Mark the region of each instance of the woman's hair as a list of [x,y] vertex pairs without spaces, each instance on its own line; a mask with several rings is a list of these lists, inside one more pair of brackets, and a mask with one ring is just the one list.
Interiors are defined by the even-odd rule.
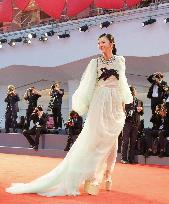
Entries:
[[114,37],[110,34],[109,34],[103,33],[105,34],[100,35],[98,39],[103,38],[101,37],[105,37],[110,41],[108,42],[113,43],[113,47],[112,51],[113,55],[116,55],[117,51],[116,46],[115,48],[115,44]]

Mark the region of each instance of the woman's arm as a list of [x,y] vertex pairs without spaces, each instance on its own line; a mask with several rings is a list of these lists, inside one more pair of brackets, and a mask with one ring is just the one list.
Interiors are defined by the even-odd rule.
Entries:
[[72,97],[72,110],[76,111],[79,115],[81,115],[85,114],[88,110],[96,85],[97,79],[97,61],[98,60],[95,59],[91,60],[82,76],[79,86],[75,92]]
[[122,95],[124,104],[128,104],[132,103],[133,99],[129,86],[127,80],[125,73],[126,68],[125,63],[125,58],[122,56],[118,56],[119,70],[119,81]]

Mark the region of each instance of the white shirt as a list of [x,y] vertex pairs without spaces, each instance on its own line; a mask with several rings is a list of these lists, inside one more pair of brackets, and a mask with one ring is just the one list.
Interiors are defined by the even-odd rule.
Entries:
[[154,84],[153,89],[152,97],[158,97],[158,87],[159,86],[155,85]]
[[166,101],[167,102],[169,102],[169,95]]

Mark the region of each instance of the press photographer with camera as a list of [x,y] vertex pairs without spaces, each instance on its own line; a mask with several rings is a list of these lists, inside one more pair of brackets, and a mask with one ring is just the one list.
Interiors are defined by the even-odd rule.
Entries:
[[169,86],[167,86],[166,89],[165,100],[166,98],[165,103],[165,104],[167,111],[167,116],[169,119]]
[[[30,117],[30,121],[32,120],[34,124],[34,126],[29,130],[25,130],[23,131],[23,135],[25,136],[29,143],[33,148],[36,152],[38,150],[39,140],[41,134],[43,134],[47,133],[46,123],[47,119],[47,117],[43,110],[42,106],[37,106],[34,110]],[[35,137],[33,140],[32,136],[36,136]]]
[[17,113],[19,110],[18,105],[18,101],[20,101],[20,99],[17,93],[16,92],[15,86],[11,85],[9,85],[7,91],[7,95],[4,101],[8,104],[7,105],[5,115],[5,132],[8,133],[9,133],[9,129],[10,127],[14,129],[13,130],[14,133],[18,131],[16,130],[17,124]]
[[128,163],[135,163],[135,148],[138,135],[138,131],[141,124],[140,120],[140,116],[142,116],[144,112],[143,111],[143,102],[136,97],[136,89],[134,86],[130,86],[130,90],[133,97],[133,102],[125,105],[125,110],[126,118],[123,130],[122,137],[121,159],[121,163],[125,164]]
[[37,102],[39,98],[40,96],[41,98],[41,95],[39,91],[33,86],[29,88],[28,88],[25,93],[24,95],[24,99],[28,102],[28,107],[26,111],[26,127],[24,128],[29,129],[30,125],[30,117],[35,108],[36,106],[37,108]]
[[165,97],[166,90],[167,84],[168,83],[163,80],[163,74],[159,72],[157,72],[153,74],[148,77],[147,80],[151,83],[151,87],[150,87],[148,92],[147,97],[151,99],[151,106],[152,114],[156,113],[155,112],[156,106],[163,103],[163,101]]
[[74,143],[80,133],[82,129],[83,121],[82,117],[78,115],[78,113],[74,111],[71,111],[70,113],[70,117],[68,121],[65,124],[66,128],[68,131],[68,137],[67,144],[64,150],[64,151],[68,151],[70,150],[70,146]]
[[58,130],[62,129],[62,116],[61,112],[62,98],[64,94],[64,89],[62,89],[60,88],[60,84],[58,83],[54,83],[51,87],[51,89],[49,93],[49,94],[51,97],[51,99],[49,103],[49,107],[52,111],[54,122],[55,129],[59,129]]
[[164,156],[167,141],[166,139],[169,134],[169,119],[167,115],[167,109],[164,103],[156,106],[155,112],[152,116],[150,121],[154,124],[153,125],[152,129],[148,129],[145,131],[146,147],[147,147],[146,156],[149,156],[158,153],[160,157]]

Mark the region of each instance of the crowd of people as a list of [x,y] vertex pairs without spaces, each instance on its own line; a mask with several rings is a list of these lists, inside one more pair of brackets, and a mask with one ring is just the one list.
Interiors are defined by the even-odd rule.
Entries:
[[132,164],[136,162],[135,159],[135,149],[138,136],[138,134],[141,124],[140,116],[142,116],[144,112],[143,109],[143,102],[136,97],[136,89],[134,86],[130,86],[130,90],[133,97],[133,102],[125,105],[125,110],[126,118],[124,126],[122,133],[122,137],[121,154],[121,163],[126,164],[126,163],[130,163]]
[[153,126],[152,128],[145,129],[146,152],[146,156],[149,156],[155,154],[159,155],[161,157],[165,156],[167,153],[166,149],[167,147],[168,140],[169,134],[169,87],[165,81],[163,79],[163,74],[159,72],[156,72],[148,77],[148,80],[151,84],[147,97],[151,99],[151,104],[152,116],[150,120],[152,122]]
[[[130,90],[133,98],[133,102],[125,105],[125,110],[126,118],[123,130],[120,135],[121,140],[118,152],[121,152],[121,161],[123,164],[130,163],[136,163],[135,155],[140,152],[146,156],[157,155],[160,157],[167,156],[167,147],[169,135],[169,89],[167,83],[163,79],[163,74],[159,72],[155,72],[146,79],[151,83],[147,96],[151,101],[151,105],[152,115],[150,121],[152,124],[152,128],[144,128],[144,121],[140,119],[144,113],[143,102],[137,98],[137,92],[136,87],[130,85]],[[50,99],[48,109],[52,111],[51,115],[44,113],[42,106],[38,106],[38,100],[41,95],[39,91],[34,86],[27,89],[24,95],[24,99],[28,102],[28,106],[26,110],[26,115],[20,125],[24,135],[33,149],[37,151],[38,149],[40,135],[48,132],[48,128],[53,128],[57,130],[62,130],[62,116],[61,112],[62,98],[64,94],[64,90],[60,88],[60,83],[54,83],[49,91]],[[18,102],[20,99],[13,84],[8,86],[7,95],[4,101],[7,103],[5,117],[5,127],[6,133],[10,133],[10,128],[12,128],[13,132],[17,132],[17,128],[19,125],[17,122]],[[71,111],[69,117],[68,121],[64,123],[66,132],[68,136],[67,143],[64,151],[69,151],[71,146],[77,138],[81,131],[83,126],[83,119],[76,111]],[[140,140],[142,149],[138,151],[138,145],[140,145]],[[30,129],[30,123],[32,120],[33,126]],[[52,118],[52,126],[51,126],[50,118]],[[31,136],[35,134],[35,138]]]
[[125,105],[125,109],[126,117],[125,124],[122,132],[120,136],[120,140],[119,152],[121,152],[121,163],[125,164],[130,163],[136,163],[136,157],[135,159],[136,154],[142,154],[147,157],[153,155],[157,155],[160,157],[169,156],[168,148],[169,140],[168,142],[169,136],[169,88],[167,84],[163,79],[163,73],[157,72],[149,76],[147,79],[151,84],[150,88],[149,88],[147,96],[151,101],[151,106],[152,114],[150,120],[152,124],[152,128],[144,128],[144,121],[140,117],[144,114],[143,103],[141,100],[137,99],[136,94],[136,88],[132,86],[130,88],[133,98],[133,103]]
[[[49,90],[50,99],[48,107],[48,111],[52,111],[52,114],[45,113],[42,106],[38,104],[38,100],[41,96],[40,92],[33,86],[27,89],[24,95],[24,99],[28,104],[25,116],[21,122],[17,124],[17,114],[19,110],[18,106],[18,102],[20,99],[18,95],[14,86],[9,84],[7,91],[7,95],[4,101],[7,103],[5,115],[5,132],[7,133],[11,132],[16,133],[18,128],[22,129],[23,134],[30,144],[30,148],[32,148],[36,151],[38,150],[39,142],[40,135],[47,133],[51,129],[55,129],[54,133],[58,133],[62,128],[62,113],[61,115],[62,98],[64,94],[64,89],[61,89],[59,83],[54,83],[51,87],[50,92]],[[64,125],[67,132],[68,136],[67,144],[64,151],[68,151],[80,133],[82,129],[83,121],[82,117],[78,115],[75,111],[71,111],[70,116],[68,120]],[[30,125],[32,121],[32,125]]]
[[[24,99],[28,104],[26,111],[25,116],[26,117],[22,116],[24,118],[19,122],[21,123],[17,123],[17,114],[19,111],[18,102],[21,100],[16,92],[16,88],[12,85],[9,85],[7,89],[7,94],[5,100],[6,104],[5,121],[5,132],[8,133],[11,131],[15,133],[17,132],[17,128],[23,129],[22,130],[24,135],[30,144],[30,148],[31,147],[37,151],[38,150],[39,140],[40,135],[44,133],[47,133],[47,124],[48,116],[44,111],[42,106],[38,105],[38,100],[41,96],[40,92],[33,86],[27,89],[24,95]],[[61,112],[62,98],[64,94],[64,90],[59,88],[60,87],[59,83],[54,83],[51,87],[51,89],[49,93],[50,97],[49,108],[51,109],[54,122],[53,127],[57,130],[62,128],[62,117]],[[30,126],[31,121],[34,124]],[[32,138],[33,135],[35,135],[35,138]]]
[[[17,122],[17,112],[19,112],[18,103],[19,100],[20,102],[20,99],[17,93],[16,94],[16,89],[14,85],[9,85],[7,91],[7,95],[5,99],[6,104],[7,104],[6,108],[5,117],[5,127],[6,133],[9,133],[9,128],[11,128],[14,130],[11,132],[16,132]],[[57,129],[61,129],[62,127],[62,116],[61,112],[62,98],[64,94],[64,90],[59,88],[60,87],[59,83],[54,83],[51,87],[51,89],[49,93],[50,97],[50,101],[49,103],[48,110],[51,109],[54,121],[54,128]],[[25,118],[24,129],[29,129],[30,125],[30,117],[33,112],[37,106],[39,97],[41,97],[41,95],[39,91],[33,86],[29,88],[25,92],[24,96],[24,100],[28,103],[28,106],[26,110],[26,114]]]

